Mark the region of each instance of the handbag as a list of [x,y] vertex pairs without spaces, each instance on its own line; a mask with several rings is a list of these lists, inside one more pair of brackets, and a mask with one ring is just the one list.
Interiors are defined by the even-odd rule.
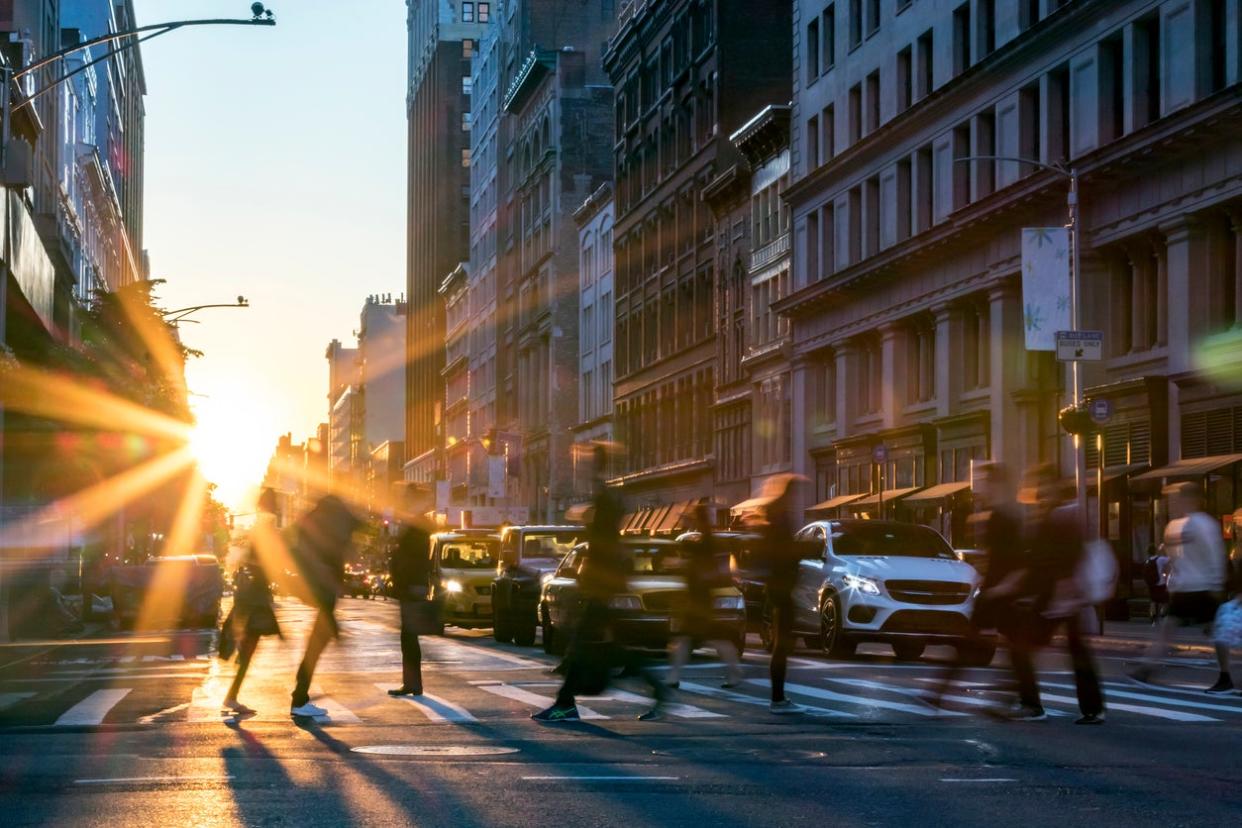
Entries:
[[252,610],[249,614],[246,621],[246,634],[259,636],[274,635],[282,635],[273,609],[266,605],[260,605]]
[[1224,603],[1218,608],[1213,625],[1213,637],[1215,641],[1231,648],[1237,648],[1242,647],[1242,596]]
[[219,657],[227,661],[231,658],[235,650],[236,645],[234,627],[234,611],[232,607],[220,626],[217,648]]
[[403,624],[409,624],[416,635],[442,635],[443,627],[441,620],[442,603],[436,600],[414,600],[402,602],[402,616]]

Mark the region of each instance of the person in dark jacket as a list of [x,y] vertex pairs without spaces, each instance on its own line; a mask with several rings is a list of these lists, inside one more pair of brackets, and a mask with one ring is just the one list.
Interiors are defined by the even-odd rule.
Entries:
[[612,628],[614,612],[610,607],[611,599],[625,590],[631,565],[620,544],[619,533],[623,510],[619,498],[605,483],[606,449],[596,445],[594,456],[595,481],[590,520],[587,529],[588,542],[579,576],[582,604],[567,652],[565,678],[552,706],[532,715],[535,721],[554,723],[579,720],[576,695],[601,693],[609,681],[610,671],[620,660],[628,672],[640,675],[651,686],[655,699],[654,706],[638,718],[645,721],[663,718],[664,685],[649,672],[636,653],[620,653],[613,644]]
[[[1022,519],[1014,497],[1012,480],[1007,468],[1002,463],[989,463],[976,467],[975,504],[982,508],[978,544],[985,556],[982,567],[983,571],[971,619],[970,641],[977,646],[990,647],[992,642],[982,640],[986,630],[1007,626],[1015,584],[1022,576]],[[962,645],[942,676],[937,689],[929,700],[938,707],[951,683],[968,664],[970,653],[968,645]]]
[[298,717],[327,716],[327,710],[310,703],[309,688],[318,659],[328,644],[339,632],[334,613],[337,598],[344,581],[344,568],[352,540],[352,535],[360,521],[338,496],[326,495],[301,520],[298,527],[298,564],[309,598],[317,610],[305,653],[297,671],[295,688],[291,700],[291,715]]
[[800,479],[793,475],[783,474],[769,479],[765,487],[767,500],[761,527],[767,568],[766,591],[773,641],[773,648],[770,661],[771,712],[775,714],[801,713],[804,708],[785,697],[784,691],[788,657],[793,647],[792,625],[794,608],[793,593],[798,574],[800,555],[794,540],[794,529],[790,511],[794,483]]
[[402,657],[402,683],[400,687],[388,690],[389,696],[422,695],[420,632],[427,632],[427,625],[433,609],[430,592],[432,568],[430,558],[431,537],[420,516],[415,516],[401,531],[390,557],[390,576],[392,581],[393,595],[399,600],[401,624],[400,641]]
[[[271,586],[253,543],[247,547],[234,576],[233,605],[230,616],[231,631],[236,641],[237,659],[237,670],[222,704],[223,708],[241,716],[255,715],[255,710],[239,702],[238,695],[260,638],[267,635],[280,635],[280,630],[275,615]],[[251,534],[275,532],[277,502],[275,492],[265,487],[258,498],[256,524]]]
[[737,687],[741,679],[737,647],[713,623],[714,614],[712,590],[732,583],[727,571],[718,558],[709,508],[701,503],[694,509],[694,523],[699,537],[684,544],[688,554],[686,575],[687,591],[684,603],[675,617],[677,628],[672,642],[671,667],[668,677],[668,686],[678,688],[680,671],[688,661],[692,645],[698,641],[709,641],[726,665],[726,679],[723,688]]

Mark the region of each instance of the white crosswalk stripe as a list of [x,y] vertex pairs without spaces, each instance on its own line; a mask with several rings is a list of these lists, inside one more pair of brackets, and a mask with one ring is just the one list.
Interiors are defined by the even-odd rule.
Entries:
[[[1122,711],[1176,721],[1201,723],[1210,722],[1217,722],[1221,720],[1197,714],[1166,710],[1149,706],[1112,702],[1106,697],[1105,702],[1107,710],[1114,711]],[[1071,704],[1077,704],[1077,700],[1073,697],[1051,694],[1041,693],[1042,700]]]
[[[517,701],[538,709],[543,709],[552,705],[556,701],[553,697],[537,694],[515,686],[502,683],[478,683],[472,682],[473,686],[492,694]],[[580,718],[602,720],[610,718],[582,705],[577,706]]]
[[[720,718],[727,718],[727,715],[706,710],[695,706],[671,702],[667,702],[664,706],[665,711],[673,717],[689,719]],[[585,696],[579,697],[588,701],[616,701],[649,706],[653,703],[653,699],[630,692],[619,690],[612,690],[607,693],[597,696]]]
[[[769,706],[769,700],[725,689],[708,686],[682,680],[680,684],[680,690],[726,701],[765,708]],[[856,714],[839,710],[809,705],[804,705],[805,714],[813,717],[834,718],[857,718]]]
[[[409,704],[419,709],[430,721],[454,723],[477,722],[477,718],[462,706],[443,698],[425,692],[419,696],[406,696],[394,697],[400,701]],[[387,685],[377,683],[375,686],[386,693]]]
[[[867,689],[873,689],[926,700],[931,697],[931,691],[923,688],[912,688],[900,687],[868,680],[858,679],[833,678],[829,680],[842,684]],[[978,697],[953,694],[944,694],[941,698],[946,701],[981,708],[994,708],[998,706],[996,701]],[[1058,710],[1046,710],[1049,716],[1060,717],[1067,715]],[[968,682],[954,682],[954,684],[969,684],[981,687],[986,686],[980,683]]]
[[101,724],[111,709],[131,692],[131,688],[107,688],[95,691],[63,713],[55,722],[55,726],[85,726]]
[[[807,685],[786,682],[785,687],[787,693],[829,701],[841,702],[854,705],[892,710],[927,717],[952,716],[966,715],[956,711],[942,711],[926,706],[909,704],[882,699],[844,694]],[[753,679],[749,682],[769,687],[770,682],[765,679]]]
[[[1185,699],[1135,692],[1109,687],[1105,689],[1106,699],[1119,698],[1162,704],[1174,707],[1181,707],[1238,714],[1242,714],[1242,706],[1237,705],[1217,704],[1204,701],[1192,701]],[[1046,683],[1046,686],[1062,689],[1074,689],[1074,684]]]

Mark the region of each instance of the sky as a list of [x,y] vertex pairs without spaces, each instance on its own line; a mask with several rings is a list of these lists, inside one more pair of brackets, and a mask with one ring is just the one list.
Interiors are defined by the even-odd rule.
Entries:
[[[186,368],[192,403],[204,428],[204,470],[226,505],[242,506],[251,487],[258,485],[280,434],[291,432],[296,443],[306,439],[327,416],[325,347],[333,337],[350,344],[366,295],[405,292],[405,3],[400,0],[274,0],[275,28],[213,26],[174,31],[142,45],[146,79],[145,238],[153,278],[166,279],[158,294],[165,308],[249,299],[249,309],[205,309],[181,327],[184,343],[205,353]],[[134,0],[140,26],[166,20],[223,17],[250,18],[250,0]]]

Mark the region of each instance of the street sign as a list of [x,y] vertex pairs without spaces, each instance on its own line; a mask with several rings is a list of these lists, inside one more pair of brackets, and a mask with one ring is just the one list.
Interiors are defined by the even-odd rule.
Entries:
[[874,463],[879,464],[885,463],[887,459],[887,449],[885,445],[881,444],[873,447],[872,458]]
[[1089,408],[1092,420],[1098,424],[1106,423],[1112,417],[1113,409],[1111,400],[1105,399],[1096,399],[1091,401]]
[[1056,343],[1056,357],[1058,361],[1098,361],[1102,359],[1104,333],[1100,331],[1057,331],[1055,335]]

